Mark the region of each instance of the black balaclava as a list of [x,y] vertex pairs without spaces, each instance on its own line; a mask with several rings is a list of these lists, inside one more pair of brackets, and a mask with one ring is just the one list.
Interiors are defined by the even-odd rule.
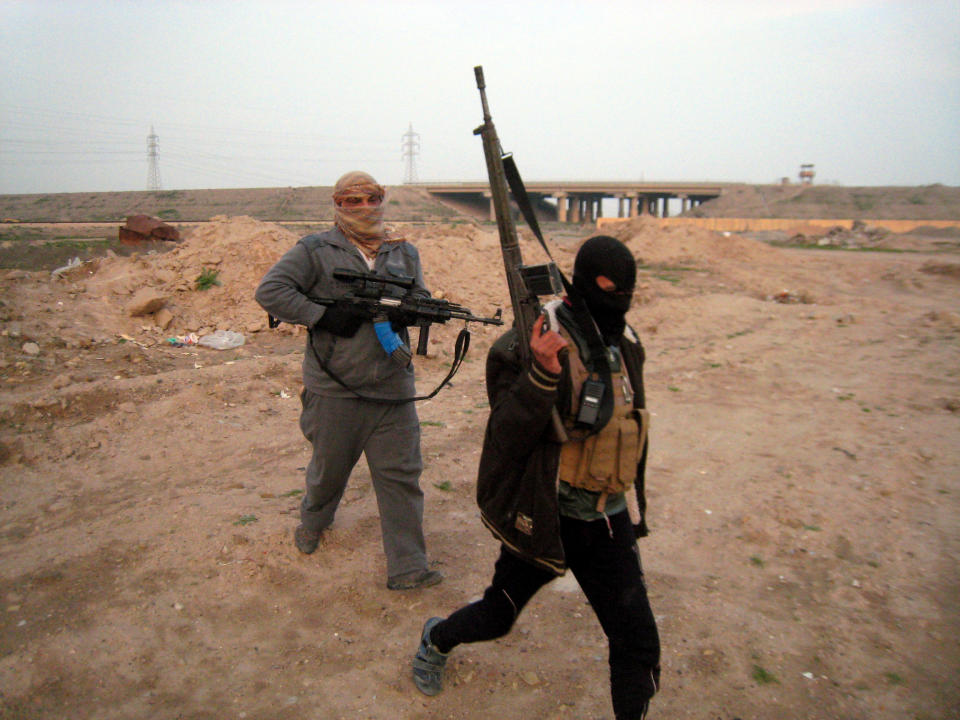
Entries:
[[[585,241],[579,250],[575,260],[572,284],[579,293],[595,321],[605,343],[609,345],[618,344],[626,325],[625,315],[629,308],[636,279],[636,262],[631,252],[621,241],[609,236],[594,236]],[[616,285],[615,292],[606,292],[595,283],[598,276],[606,276]]]

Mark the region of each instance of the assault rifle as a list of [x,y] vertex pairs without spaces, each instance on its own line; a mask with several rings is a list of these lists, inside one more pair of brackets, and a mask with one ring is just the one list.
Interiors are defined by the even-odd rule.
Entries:
[[[509,182],[515,200],[528,223],[549,256],[549,251],[543,239],[512,156],[503,152],[488,106],[482,67],[477,65],[474,70],[483,110],[483,124],[474,130],[474,134],[481,136],[488,174],[493,205],[497,222],[506,277],[514,315],[514,322],[518,337],[520,356],[525,363],[530,361],[529,340],[533,326],[541,312],[539,296],[556,295],[563,292],[563,276],[554,262],[537,265],[524,265],[518,239],[518,234],[507,195]],[[561,442],[566,436],[558,412],[554,408],[552,417],[554,432]]]
[[[427,351],[430,325],[455,320],[502,326],[501,309],[497,310],[494,317],[479,317],[463,306],[441,299],[413,295],[411,291],[415,286],[415,279],[407,276],[392,276],[361,272],[340,268],[333,271],[333,278],[352,284],[354,288],[342,297],[334,298],[310,297],[311,301],[324,306],[345,305],[369,316],[374,322],[376,332],[385,351],[405,365],[411,357],[409,350],[398,337],[392,326],[417,326],[419,331],[417,355],[426,355]],[[408,291],[401,298],[391,294],[386,289],[391,285]]]
[[477,65],[474,69],[482,104],[484,124],[474,130],[474,135],[481,135],[491,191],[491,196],[498,227],[507,282],[520,344],[521,358],[525,361],[529,360],[529,339],[532,327],[541,311],[538,296],[562,293],[559,270],[553,262],[535,266],[524,266],[519,246],[517,230],[509,204],[505,161],[515,171],[511,155],[503,153],[490,113],[487,101],[482,67]]

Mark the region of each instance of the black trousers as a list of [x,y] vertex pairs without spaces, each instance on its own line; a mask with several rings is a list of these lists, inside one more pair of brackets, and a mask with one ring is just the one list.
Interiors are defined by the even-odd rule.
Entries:
[[[615,717],[624,720],[637,720],[643,717],[649,700],[658,689],[660,649],[658,632],[648,598],[634,533],[627,512],[609,516],[609,527],[605,520],[583,521],[561,516],[561,535],[567,563],[591,605],[608,639],[611,693]],[[458,644],[490,640],[506,635],[523,608],[539,589],[555,578],[554,574],[521,559],[502,548],[495,566],[493,579],[482,599],[456,611],[432,629],[431,641],[442,652],[448,652]]]

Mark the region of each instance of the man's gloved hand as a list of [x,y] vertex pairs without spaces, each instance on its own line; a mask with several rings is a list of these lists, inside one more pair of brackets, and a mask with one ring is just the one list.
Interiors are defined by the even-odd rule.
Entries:
[[410,311],[402,310],[398,308],[390,308],[387,312],[387,316],[394,331],[401,332],[403,328],[413,326],[417,324],[417,315]]
[[353,337],[362,324],[369,319],[369,314],[359,309],[345,303],[338,303],[326,307],[323,315],[315,325],[316,328],[322,329],[341,337]]

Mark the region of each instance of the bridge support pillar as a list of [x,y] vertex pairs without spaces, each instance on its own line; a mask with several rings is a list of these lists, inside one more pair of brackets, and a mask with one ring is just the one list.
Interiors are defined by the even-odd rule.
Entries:
[[557,221],[563,223],[568,222],[568,197],[566,193],[556,193],[555,196],[557,203]]
[[488,199],[489,212],[488,217],[489,221],[494,222],[496,221],[496,217],[495,208],[491,191],[483,191],[483,197]]

